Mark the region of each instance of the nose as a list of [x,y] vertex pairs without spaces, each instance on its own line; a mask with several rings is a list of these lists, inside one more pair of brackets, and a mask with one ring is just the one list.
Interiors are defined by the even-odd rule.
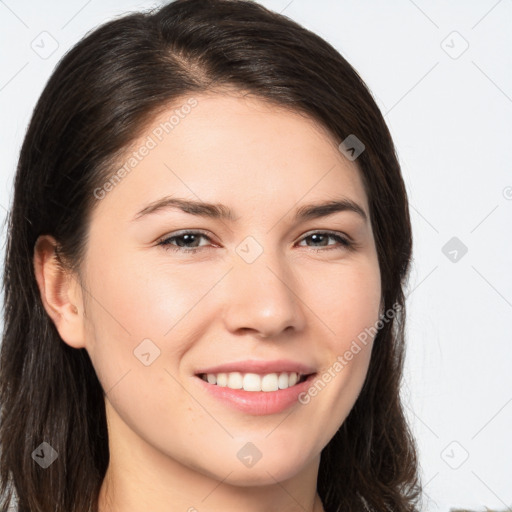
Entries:
[[236,261],[232,270],[226,277],[226,305],[224,319],[226,328],[231,332],[236,333],[247,331],[260,338],[276,338],[286,331],[303,330],[305,323],[304,307],[301,299],[297,281],[288,265],[265,252],[256,261],[249,263],[242,260]]

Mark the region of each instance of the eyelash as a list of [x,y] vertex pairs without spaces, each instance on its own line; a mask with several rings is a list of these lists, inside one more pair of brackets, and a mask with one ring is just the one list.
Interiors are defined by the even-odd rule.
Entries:
[[[211,241],[210,237],[204,233],[199,231],[185,231],[178,234],[160,240],[157,245],[163,246],[164,250],[169,250],[174,252],[195,253],[206,248],[204,246],[192,248],[180,247],[171,244],[171,241],[182,238],[187,235],[199,235]],[[352,249],[354,244],[347,239],[334,232],[326,231],[319,231],[317,232],[311,233],[301,240],[305,240],[315,235],[328,235],[328,237],[335,239],[342,245],[340,246],[326,246],[322,248],[310,248],[315,252],[321,252],[336,249]]]

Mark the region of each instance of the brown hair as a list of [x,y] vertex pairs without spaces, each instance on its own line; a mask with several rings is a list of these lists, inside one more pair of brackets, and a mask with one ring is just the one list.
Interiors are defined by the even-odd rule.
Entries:
[[[407,197],[392,139],[379,109],[358,73],[329,43],[288,18],[268,10],[254,2],[242,0],[178,0],[151,12],[129,14],[104,24],[87,35],[65,55],[50,78],[36,106],[22,146],[16,174],[13,201],[8,220],[8,238],[3,279],[5,298],[3,339],[0,358],[1,425],[0,430],[0,510],[5,512],[11,499],[18,502],[18,512],[73,512],[96,511],[99,491],[109,460],[108,440],[103,391],[85,349],[74,349],[63,342],[42,304],[33,269],[34,244],[40,234],[52,234],[59,243],[61,256],[78,275],[85,251],[90,215],[96,200],[93,193],[115,169],[116,157],[127,148],[161,109],[187,95],[230,87],[311,117],[327,128],[340,143],[353,133],[366,147],[357,160],[368,198],[382,281],[382,299],[385,312],[400,305],[399,312],[379,329],[375,340],[368,372],[362,391],[349,415],[322,453],[317,487],[326,512],[372,510],[415,511],[420,493],[415,443],[405,419],[400,394],[404,348],[405,308],[403,290],[410,263],[412,242]],[[43,471],[31,455],[44,440],[59,454],[56,462]]]

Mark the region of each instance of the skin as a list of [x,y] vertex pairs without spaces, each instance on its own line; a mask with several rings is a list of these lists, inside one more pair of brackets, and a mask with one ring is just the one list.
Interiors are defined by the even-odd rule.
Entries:
[[[55,240],[45,234],[36,245],[34,264],[43,302],[65,344],[87,350],[106,395],[105,402],[109,432],[110,464],[100,493],[99,512],[240,511],[324,511],[315,489],[321,452],[352,409],[366,377],[373,339],[306,405],[296,403],[284,412],[258,416],[237,411],[203,391],[194,373],[197,369],[233,361],[289,359],[313,365],[319,377],[341,357],[360,333],[378,321],[381,296],[379,265],[370,221],[350,210],[293,224],[294,210],[305,204],[343,198],[356,202],[369,217],[368,202],[357,166],[338,150],[339,141],[313,120],[246,96],[218,93],[194,96],[198,103],[94,208],[80,286],[78,277],[59,268],[53,253]],[[132,221],[134,215],[154,200],[169,196],[221,203],[236,211],[237,221],[202,218],[172,208]],[[194,242],[180,240],[184,253],[167,250],[157,242],[185,229],[205,231],[209,238],[196,237]],[[161,354],[146,367],[133,353],[143,339],[151,339]],[[264,251],[250,264],[235,251],[247,236],[254,238]],[[236,456],[247,442],[254,443],[263,457],[249,469]],[[170,118],[176,104],[158,116],[127,153],[139,148],[159,123]],[[329,236],[315,240],[311,232],[329,230],[352,239],[354,246],[350,250]],[[184,252],[200,245],[197,253]]]

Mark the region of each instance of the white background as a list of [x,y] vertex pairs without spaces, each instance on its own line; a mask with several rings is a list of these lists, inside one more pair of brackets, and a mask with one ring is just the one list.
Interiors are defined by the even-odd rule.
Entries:
[[[384,115],[395,141],[409,195],[414,235],[414,262],[408,292],[408,351],[404,389],[407,411],[419,444],[426,511],[447,511],[452,507],[505,510],[512,505],[512,355],[510,327],[512,318],[512,75],[512,0],[452,1],[401,0],[392,2],[333,0],[265,0],[260,3],[295,20],[325,38],[338,49],[366,81]],[[27,1],[0,1],[0,155],[0,221],[4,221],[11,199],[13,178],[17,157],[33,107],[59,58],[87,32],[108,19],[128,11],[153,7],[159,3],[115,0]],[[41,57],[32,48],[39,44],[40,52],[52,50],[52,44],[59,45],[52,55]],[[459,245],[442,249],[453,236]],[[1,243],[5,246],[5,227],[2,223]],[[462,255],[461,242],[468,248]]]

